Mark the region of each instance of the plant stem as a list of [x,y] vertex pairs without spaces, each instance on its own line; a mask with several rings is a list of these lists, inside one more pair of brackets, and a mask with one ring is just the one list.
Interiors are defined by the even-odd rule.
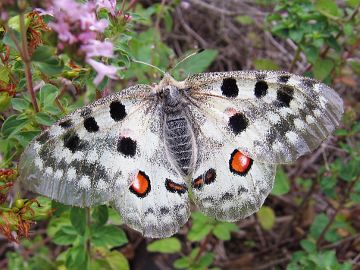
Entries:
[[301,51],[300,46],[297,46],[297,47],[294,58],[293,59],[291,63],[289,68],[289,72],[292,72],[300,55]]
[[86,207],[85,209],[86,213],[86,220],[87,228],[89,233],[87,237],[86,244],[86,253],[88,256],[88,262],[91,258],[91,229],[90,231],[91,223],[91,209],[90,207]]
[[36,111],[34,112],[39,112],[39,108],[37,103],[35,94],[33,86],[32,76],[31,69],[31,63],[28,50],[28,46],[26,32],[27,32],[25,24],[25,17],[23,12],[21,12],[20,15],[20,28],[22,44],[22,58],[24,62],[27,88],[29,92],[34,110]]
[[332,216],[331,216],[329,221],[326,226],[321,233],[316,243],[317,250],[318,249],[319,249],[325,235],[332,225],[335,220],[336,217],[340,210],[342,209],[346,202],[351,192],[353,187],[357,181],[353,180],[348,186],[348,187],[344,195],[340,201],[338,206]]

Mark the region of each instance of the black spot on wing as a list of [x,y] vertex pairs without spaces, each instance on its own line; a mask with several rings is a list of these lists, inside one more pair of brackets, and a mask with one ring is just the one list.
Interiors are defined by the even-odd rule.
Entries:
[[97,132],[99,129],[99,127],[95,119],[93,118],[95,117],[89,117],[83,120],[85,121],[83,122],[85,129],[89,132]]
[[82,117],[86,117],[90,116],[90,115],[92,112],[91,108],[87,107],[83,107],[81,110],[80,114]]
[[167,207],[161,207],[160,210],[161,215],[166,215],[170,213],[170,209]]
[[237,113],[235,114],[229,118],[229,120],[228,124],[230,128],[236,136],[237,135],[239,134],[247,128],[249,123],[248,120],[243,113]]
[[59,126],[65,129],[70,128],[73,124],[71,120],[72,119],[68,119],[68,120],[61,121],[59,124]]
[[290,75],[281,75],[280,77],[279,75],[278,82],[283,83],[287,83],[290,78]]
[[301,82],[303,86],[304,84],[305,88],[310,89],[312,89],[317,82],[316,80],[309,78],[303,78]]
[[137,144],[136,141],[135,141],[128,137],[120,137],[120,138],[117,145],[117,150],[124,155],[130,157],[134,157],[136,153]]
[[212,168],[208,170],[205,174],[205,178],[204,180],[205,184],[210,184],[214,182],[216,178],[216,173],[215,169]]
[[124,119],[127,114],[125,108],[125,106],[119,101],[112,101],[110,105],[110,114],[111,118],[115,121],[119,121],[123,119]]
[[294,92],[294,88],[290,86],[284,85],[279,88],[277,92],[277,100],[273,102],[276,107],[290,107],[290,102],[292,101]]
[[230,98],[234,98],[238,96],[239,90],[235,79],[233,78],[224,78],[221,87],[222,93],[223,95]]
[[255,76],[257,81],[260,81],[265,79],[266,77],[266,73],[257,72]]
[[257,98],[260,98],[266,95],[267,93],[268,85],[265,81],[261,80],[257,82],[256,82],[255,86],[254,93]]
[[39,135],[36,140],[38,142],[41,144],[43,144],[49,140],[50,139],[50,135],[48,131],[45,131]]
[[183,194],[187,192],[187,188],[185,184],[180,184],[176,183],[173,181],[169,179],[166,179],[165,184],[166,189],[171,192],[174,193],[178,193],[179,195]]
[[72,130],[66,132],[63,137],[64,147],[68,148],[72,153],[74,153],[79,150],[81,150],[84,148],[84,144],[80,139],[76,132]]
[[234,195],[228,192],[224,193],[221,197],[221,199],[222,201],[227,200],[232,200],[234,197]]

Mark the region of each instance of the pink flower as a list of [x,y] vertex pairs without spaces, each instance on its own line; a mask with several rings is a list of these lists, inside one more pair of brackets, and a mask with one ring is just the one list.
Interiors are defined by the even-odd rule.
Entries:
[[100,56],[109,57],[113,57],[113,45],[110,41],[106,41],[102,42],[97,40],[90,40],[88,44],[82,45],[81,48],[86,54],[86,56],[90,58],[93,57]]
[[114,16],[116,15],[116,0],[97,0],[96,2],[97,10],[103,8],[107,10]]
[[[116,79],[116,67],[106,65],[93,59],[95,57],[113,57],[113,44],[109,41],[101,41],[97,40],[98,33],[103,33],[110,23],[105,19],[97,20],[96,8],[100,5],[109,6],[113,5],[115,10],[116,0],[98,1],[97,5],[93,0],[92,2],[79,3],[74,0],[52,0],[52,6],[48,8],[49,9],[43,13],[51,13],[55,19],[48,24],[53,30],[57,32],[59,41],[58,48],[63,50],[70,45],[72,49],[72,53],[84,56],[82,60],[91,65],[98,74],[94,80],[94,84],[99,84],[105,76]],[[74,48],[79,48],[76,52],[73,53]]]
[[117,68],[115,67],[106,65],[93,59],[89,58],[88,60],[87,58],[87,63],[92,66],[97,73],[97,75],[93,81],[95,85],[98,85],[104,78],[106,76],[113,79],[117,79],[117,74],[116,76]]

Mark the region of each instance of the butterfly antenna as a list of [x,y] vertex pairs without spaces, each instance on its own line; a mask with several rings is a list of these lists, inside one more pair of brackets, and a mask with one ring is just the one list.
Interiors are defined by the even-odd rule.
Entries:
[[164,71],[157,67],[149,63],[148,63],[138,60],[131,58],[131,62],[132,61],[136,63],[142,64],[153,68],[157,70],[163,74],[165,74],[165,71]]
[[204,50],[205,49],[200,49],[190,54],[181,60],[172,68],[171,69],[169,72],[171,75],[171,72],[177,68],[180,64],[184,62],[188,59],[199,53],[203,52]]

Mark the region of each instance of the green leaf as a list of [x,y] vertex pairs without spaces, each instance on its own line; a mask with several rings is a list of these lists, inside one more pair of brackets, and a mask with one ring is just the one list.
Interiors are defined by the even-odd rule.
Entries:
[[51,116],[48,114],[44,112],[38,112],[35,116],[35,118],[36,122],[42,125],[49,126],[53,124],[56,120]]
[[97,227],[99,227],[107,223],[109,217],[108,208],[106,205],[101,205],[96,207],[95,207],[92,214],[93,219],[94,223]]
[[281,167],[277,171],[274,185],[273,189],[271,193],[273,195],[280,196],[285,194],[289,192],[290,188],[289,180],[286,174]]
[[86,228],[86,208],[72,207],[70,213],[70,217],[71,223],[75,229],[80,235],[84,235]]
[[74,228],[75,227],[69,226],[63,226],[65,227],[61,227],[60,230],[57,231],[52,239],[55,244],[60,245],[70,245],[74,244],[74,243],[77,238],[77,233]]
[[92,241],[93,245],[99,247],[106,247],[110,248],[118,246],[120,246],[127,243],[128,241],[125,232],[120,228],[113,225],[106,225],[99,228],[98,228],[94,231],[92,237],[93,235]]
[[272,208],[266,206],[262,206],[262,207],[256,214],[259,222],[262,228],[266,230],[271,230],[273,226],[275,223],[276,217],[274,212]]
[[43,73],[47,75],[52,76],[60,74],[63,70],[64,66],[63,62],[57,59],[53,58],[52,59],[46,62],[47,63],[41,62],[42,63],[38,62],[36,64],[41,71]]
[[78,245],[80,246],[77,246],[70,248],[67,254],[66,263],[67,270],[68,269],[84,269],[84,265],[86,265],[87,258],[86,249],[83,245]]
[[110,266],[111,268],[111,270],[130,270],[130,268],[129,263],[127,259],[121,252],[117,251],[112,251],[108,254],[106,254],[106,260]]
[[347,5],[353,8],[357,7],[360,3],[360,0],[346,0],[345,3],[346,1]]
[[226,241],[231,239],[231,232],[234,232],[239,230],[239,228],[235,225],[237,224],[225,222],[220,222],[222,223],[217,224],[213,230],[213,233],[218,239]]
[[24,115],[11,115],[5,120],[1,128],[1,133],[6,137],[11,137],[12,135],[17,133],[25,126],[30,122],[28,118],[26,118],[20,117]]
[[177,68],[181,67],[183,69],[186,71],[186,74],[191,74],[204,72],[211,64],[215,59],[219,53],[215,50],[206,50],[193,56],[184,62],[180,64]]
[[341,15],[340,9],[338,7],[335,1],[333,0],[316,0],[315,6],[318,11],[326,16],[331,18],[338,17]]
[[329,219],[324,213],[317,215],[313,223],[310,228],[310,236],[311,236],[316,239],[318,239],[321,233],[327,225],[329,221]]
[[11,102],[12,104],[13,109],[19,111],[23,111],[29,108],[31,104],[29,101],[23,98],[12,98]]
[[254,22],[253,18],[247,15],[239,15],[234,18],[237,22],[243,25],[250,25],[254,23]]
[[278,70],[280,69],[278,65],[272,60],[270,59],[263,58],[261,59],[257,59],[254,61],[254,65],[256,69],[261,70]]
[[4,66],[0,66],[0,81],[2,81],[6,83],[6,85],[9,81],[9,73],[8,69]]
[[[6,32],[2,40],[2,41],[4,44],[9,46],[16,51],[17,51],[17,48],[15,44],[11,38],[8,32]],[[19,32],[15,30],[14,29],[13,33],[20,46],[21,46],[21,41],[20,43],[21,37],[21,36]]]
[[182,258],[175,260],[174,264],[172,265],[177,269],[188,269],[190,267],[191,263],[190,259],[187,257],[182,257]]
[[174,237],[170,237],[170,238],[163,239],[154,241],[147,246],[147,250],[151,252],[171,253],[176,253],[181,251],[181,243],[178,239]]
[[6,92],[0,92],[0,112],[2,112],[8,109],[11,103],[12,99],[12,97]]
[[330,59],[319,59],[314,63],[313,68],[314,76],[319,80],[323,80],[330,75],[330,74],[334,67],[335,66],[333,61]]
[[48,106],[52,105],[59,93],[59,89],[53,85],[49,84],[45,84],[45,85],[41,87],[39,95],[40,103],[41,101],[42,106]]
[[51,58],[54,56],[55,52],[54,48],[49,46],[39,46],[34,52],[31,57],[31,60],[34,62],[47,62]]
[[300,244],[304,250],[311,254],[311,253],[315,253],[317,251],[316,244],[315,242],[308,239],[304,239],[300,241]]

